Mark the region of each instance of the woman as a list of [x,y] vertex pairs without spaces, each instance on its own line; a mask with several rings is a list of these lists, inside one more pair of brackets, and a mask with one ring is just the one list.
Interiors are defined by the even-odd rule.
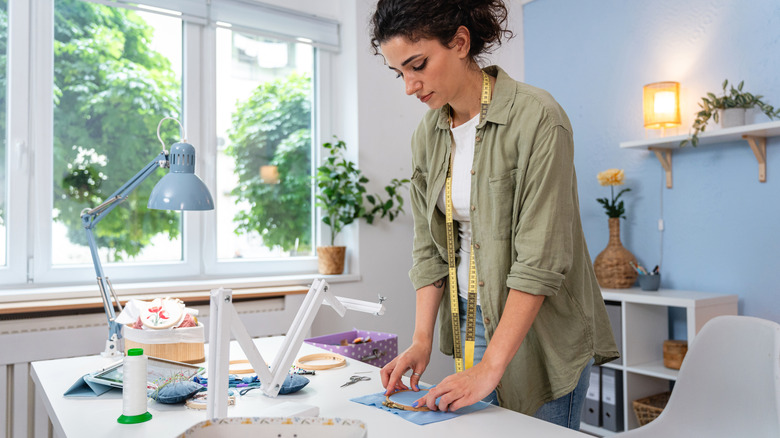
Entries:
[[[437,308],[440,320],[440,343],[443,353],[456,355],[456,373],[449,376],[416,402],[433,410],[455,410],[492,396],[502,406],[577,430],[591,363],[602,364],[618,357],[600,290],[595,278],[581,227],[574,167],[572,129],[565,112],[547,92],[515,81],[496,65],[481,70],[477,60],[512,33],[505,28],[507,11],[503,1],[380,0],[371,22],[372,46],[384,56],[387,66],[405,82],[406,95],[413,95],[430,108],[412,137],[413,170],[411,196],[414,224],[413,266],[409,274],[416,291],[416,318],[412,345],[382,369],[381,378],[387,393],[408,388],[400,378],[411,369],[410,385],[414,391],[430,360]],[[447,204],[455,231],[447,238]],[[468,294],[480,305],[468,315]],[[451,296],[458,296],[459,308],[453,309]]]

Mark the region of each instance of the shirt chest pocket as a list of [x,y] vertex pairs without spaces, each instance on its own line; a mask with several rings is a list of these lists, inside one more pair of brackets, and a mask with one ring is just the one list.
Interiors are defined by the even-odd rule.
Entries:
[[492,235],[494,239],[504,240],[509,239],[512,235],[512,215],[514,203],[514,195],[516,183],[517,168],[507,173],[496,177],[489,178],[489,196],[491,205],[491,221]]

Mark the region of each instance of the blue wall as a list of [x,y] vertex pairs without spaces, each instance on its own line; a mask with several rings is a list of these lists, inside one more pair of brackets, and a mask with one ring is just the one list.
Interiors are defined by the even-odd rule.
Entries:
[[[581,213],[592,258],[606,246],[608,235],[606,215],[594,199],[608,195],[610,189],[597,185],[596,173],[614,167],[626,170],[626,186],[632,189],[626,196],[627,220],[622,221],[622,243],[646,266],[658,265],[663,244],[662,287],[667,288],[739,294],[739,312],[780,322],[780,136],[767,141],[767,183],[758,183],[758,164],[746,141],[675,150],[673,157],[674,188],[664,189],[664,173],[657,159],[649,151],[619,149],[619,142],[658,136],[659,132],[645,132],[642,123],[642,85],[670,79],[681,83],[682,129],[669,135],[687,133],[696,112],[698,99],[708,91],[719,93],[723,79],[745,82],[745,90],[761,95],[773,106],[780,107],[780,2],[776,0],[590,0],[536,0],[524,6],[525,82],[549,90],[569,114],[574,132]],[[663,217],[666,231],[661,235],[656,224]],[[768,121],[761,115],[755,122]]]

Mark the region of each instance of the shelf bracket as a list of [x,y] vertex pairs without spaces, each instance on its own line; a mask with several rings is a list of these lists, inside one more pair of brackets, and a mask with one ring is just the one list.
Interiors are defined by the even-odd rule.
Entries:
[[672,149],[650,147],[647,149],[654,152],[656,156],[661,164],[665,172],[666,178],[666,187],[670,189],[672,188]]
[[743,135],[742,138],[746,140],[750,146],[758,162],[759,168],[759,182],[766,182],[766,137]]

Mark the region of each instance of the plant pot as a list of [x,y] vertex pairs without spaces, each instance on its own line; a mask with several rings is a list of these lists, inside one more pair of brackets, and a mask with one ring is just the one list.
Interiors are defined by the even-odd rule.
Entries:
[[745,120],[746,108],[729,108],[721,111],[720,118],[721,127],[726,128],[745,125]]
[[318,262],[318,273],[325,275],[335,275],[342,274],[344,270],[344,266],[346,247],[344,246],[317,246]]
[[622,245],[620,238],[620,218],[609,218],[609,239],[607,247],[597,256],[594,262],[594,269],[599,285],[604,288],[630,288],[636,282],[638,274],[631,266],[629,262],[637,264],[636,258],[626,249]]

